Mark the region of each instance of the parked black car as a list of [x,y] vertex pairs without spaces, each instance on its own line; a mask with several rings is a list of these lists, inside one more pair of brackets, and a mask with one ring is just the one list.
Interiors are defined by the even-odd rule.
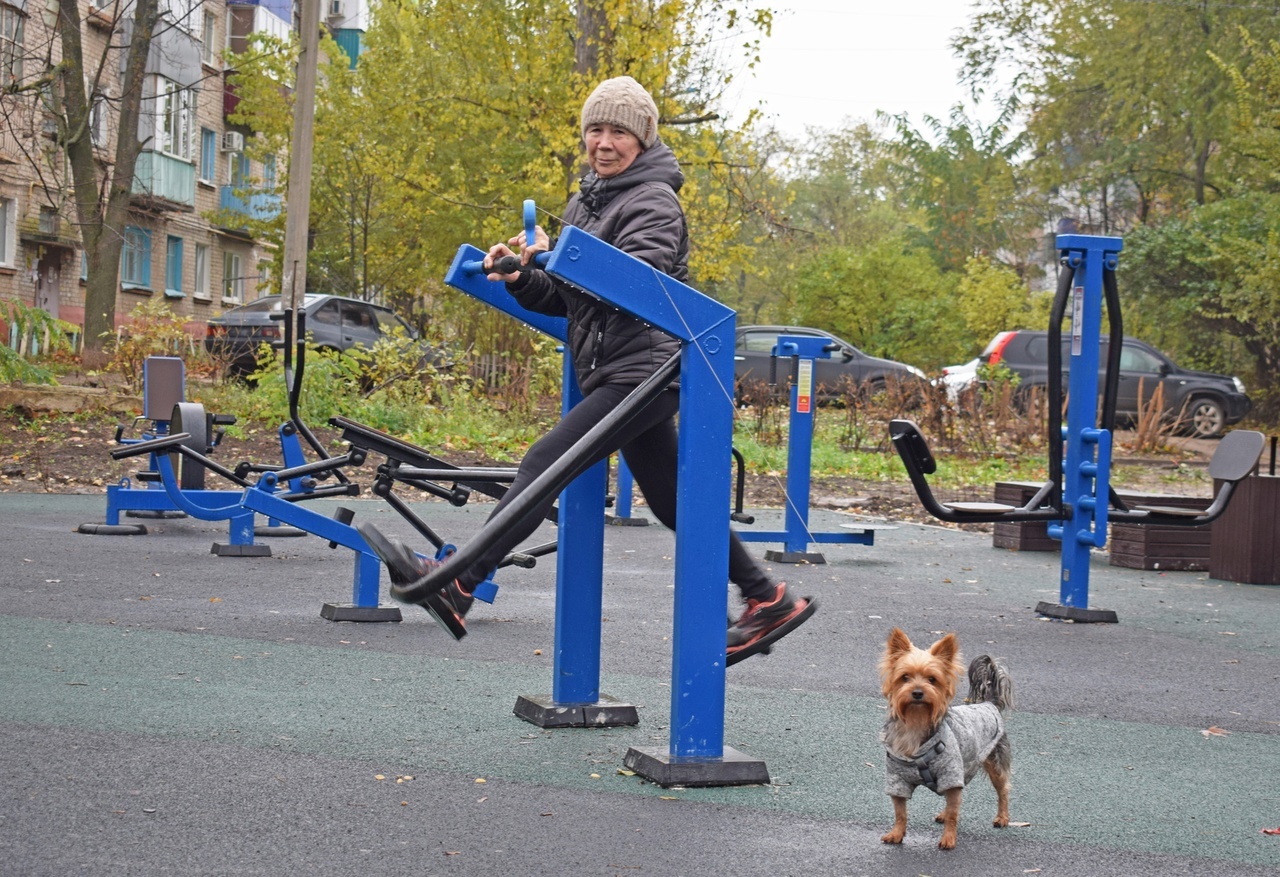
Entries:
[[[411,342],[418,343],[418,333],[390,309],[361,300],[322,294],[306,294],[300,309],[306,314],[305,330],[320,350],[344,352],[353,347],[371,348],[383,337],[401,330]],[[283,337],[283,322],[270,316],[281,313],[287,302],[279,295],[270,295],[225,312],[223,316],[209,320],[204,345],[209,353],[227,362],[230,374],[245,376],[255,371],[258,348],[263,343],[279,343]],[[424,355],[432,352],[424,347]]]
[[[1164,410],[1167,417],[1197,437],[1220,437],[1225,427],[1241,421],[1252,406],[1240,378],[1183,369],[1153,347],[1137,339],[1126,337],[1120,359],[1117,407],[1117,418],[1131,421],[1137,419],[1140,404],[1148,404],[1159,385],[1163,387]],[[1015,330],[998,333],[978,359],[990,365],[1002,363],[1021,378],[1019,388],[1048,386],[1048,333],[1044,331]],[[1101,393],[1110,340],[1102,338],[1100,351],[1099,388]],[[1069,364],[1070,337],[1063,337],[1063,368]]]
[[[735,378],[740,386],[746,381],[769,381],[771,353],[779,335],[791,335],[829,338],[837,347],[829,359],[817,359],[814,365],[815,389],[820,400],[828,401],[839,398],[851,388],[877,392],[895,383],[927,379],[920,369],[903,363],[871,356],[830,333],[809,327],[766,325],[738,326],[735,347]],[[784,358],[778,365],[777,374],[779,383],[784,383],[790,368],[790,358]]]

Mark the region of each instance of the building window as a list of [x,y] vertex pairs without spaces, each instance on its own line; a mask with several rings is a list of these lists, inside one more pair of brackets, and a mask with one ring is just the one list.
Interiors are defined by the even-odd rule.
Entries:
[[269,192],[274,192],[277,184],[277,164],[275,155],[268,155],[264,158],[263,171],[263,189]]
[[194,146],[195,94],[192,89],[185,88],[164,77],[156,76],[156,128],[155,141],[159,151],[177,158],[189,161],[194,161]]
[[229,184],[234,188],[248,188],[251,183],[251,166],[250,161],[246,154],[242,152],[229,154]]
[[271,275],[272,263],[269,261],[261,261],[258,265],[258,274],[255,295],[258,296],[269,294],[269,290],[272,280]]
[[13,266],[16,256],[16,222],[17,204],[16,200],[8,198],[0,198],[0,265]]
[[158,5],[160,14],[168,16],[180,28],[198,39],[201,35],[201,28],[205,20],[202,14],[202,5],[201,0],[160,0]]
[[121,281],[125,286],[151,288],[151,231],[134,226],[125,226],[121,259]]
[[108,145],[109,138],[108,123],[108,96],[103,94],[92,95],[89,122],[89,127],[91,142],[95,147],[104,148]]
[[168,235],[167,239],[166,262],[166,276],[165,295],[171,297],[182,297],[183,253],[184,242],[182,238]]
[[0,75],[5,86],[21,80],[23,72],[24,14],[17,8],[3,4],[0,8]]
[[209,300],[209,246],[204,244],[195,244],[194,264],[195,274],[193,298]]
[[224,267],[223,298],[238,302],[243,301],[245,286],[245,279],[243,275],[242,260],[239,254],[227,251],[224,255]]
[[200,156],[199,177],[202,181],[212,184],[216,179],[217,144],[218,137],[217,132],[206,128],[201,128],[201,149]]
[[212,66],[216,65],[217,45],[215,41],[217,16],[213,12],[206,10],[203,12],[202,57],[203,63]]

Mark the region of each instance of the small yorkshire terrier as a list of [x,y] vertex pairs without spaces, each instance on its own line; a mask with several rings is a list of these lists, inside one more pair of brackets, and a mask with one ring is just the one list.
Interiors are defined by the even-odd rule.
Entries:
[[880,839],[885,843],[902,844],[907,828],[907,802],[918,785],[945,797],[945,808],[935,819],[945,827],[937,847],[950,850],[955,847],[962,790],[982,766],[991,780],[998,797],[994,827],[1008,827],[1011,762],[1011,746],[1004,727],[1003,712],[1012,708],[1012,681],[1004,667],[985,654],[975,659],[968,669],[969,693],[964,705],[950,706],[964,669],[956,636],[949,632],[926,651],[916,648],[901,629],[892,629],[879,668],[889,714],[880,736],[887,753],[886,790],[894,803],[894,827]]

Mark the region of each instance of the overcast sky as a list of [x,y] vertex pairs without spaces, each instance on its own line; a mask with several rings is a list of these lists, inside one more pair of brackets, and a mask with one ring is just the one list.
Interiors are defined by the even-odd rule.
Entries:
[[731,115],[743,113],[756,101],[764,102],[771,120],[787,135],[800,136],[808,124],[834,129],[846,118],[872,121],[877,110],[907,114],[918,129],[925,114],[946,120],[951,107],[965,96],[957,81],[959,63],[947,45],[954,34],[966,26],[971,9],[968,0],[875,0],[778,0],[772,36],[762,42],[761,61],[753,73],[746,71],[739,75],[740,98],[726,107]]

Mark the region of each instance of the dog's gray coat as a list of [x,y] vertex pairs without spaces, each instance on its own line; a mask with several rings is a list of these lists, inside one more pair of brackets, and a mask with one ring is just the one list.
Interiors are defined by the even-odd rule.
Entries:
[[[922,785],[940,794],[949,789],[963,787],[976,775],[1005,733],[1003,715],[993,702],[953,706],[949,709],[938,730],[911,759],[904,759],[887,750],[886,792],[891,796],[910,798],[915,788]],[[887,735],[882,730],[881,742]]]

